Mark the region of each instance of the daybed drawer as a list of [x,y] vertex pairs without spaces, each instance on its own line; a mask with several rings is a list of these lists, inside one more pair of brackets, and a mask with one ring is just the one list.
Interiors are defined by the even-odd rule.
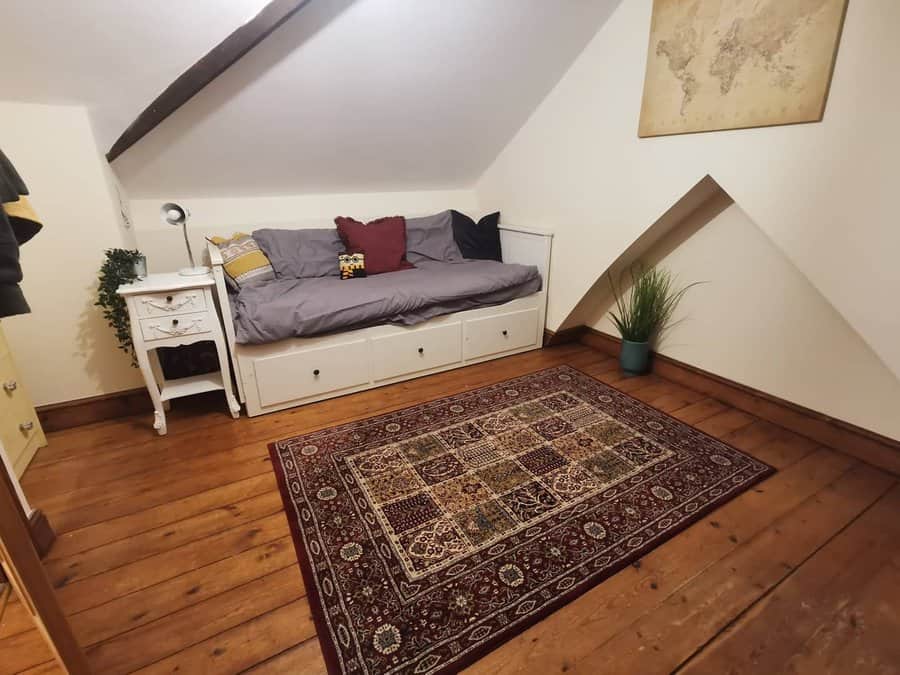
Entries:
[[364,339],[337,345],[260,358],[255,361],[254,368],[257,390],[263,407],[365,384],[369,382],[368,361],[368,345]]
[[372,352],[373,378],[378,381],[452,364],[461,361],[461,322],[448,325],[414,330],[400,334],[372,338]]
[[189,291],[142,295],[135,298],[135,303],[140,317],[151,317],[202,311],[206,309],[206,304],[203,290],[194,289]]
[[145,341],[165,339],[206,333],[210,333],[210,328],[207,324],[210,315],[205,312],[190,314],[181,314],[171,317],[140,319],[141,332]]
[[479,319],[473,319],[466,322],[465,333],[464,358],[472,359],[535,345],[537,340],[538,316],[538,309],[532,308]]

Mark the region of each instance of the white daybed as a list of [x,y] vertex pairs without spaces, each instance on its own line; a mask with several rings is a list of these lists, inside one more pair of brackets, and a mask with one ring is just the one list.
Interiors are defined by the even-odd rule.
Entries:
[[542,291],[501,304],[443,315],[413,326],[382,325],[321,336],[286,339],[266,344],[236,344],[234,323],[229,302],[221,255],[216,245],[208,244],[208,250],[240,400],[250,416],[254,416],[534,349],[541,348],[544,328],[552,233],[501,224],[501,243],[504,262],[537,266],[543,280]]

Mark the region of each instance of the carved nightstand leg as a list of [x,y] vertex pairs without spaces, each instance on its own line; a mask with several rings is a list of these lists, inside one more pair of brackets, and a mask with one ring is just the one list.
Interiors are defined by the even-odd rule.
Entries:
[[226,399],[231,415],[234,419],[238,419],[240,415],[240,404],[235,397],[232,385],[230,363],[228,351],[222,334],[219,333],[214,336],[214,341],[218,355]]
[[160,393],[159,386],[154,376],[154,373],[146,350],[137,350],[136,355],[139,367],[143,376],[154,407],[154,421],[153,426],[157,431],[159,435],[165,435],[167,431],[166,421],[164,407],[164,403],[161,398]]
[[166,435],[167,431],[167,427],[165,417],[163,412],[159,411],[154,411],[154,422],[153,426],[157,431],[159,435]]

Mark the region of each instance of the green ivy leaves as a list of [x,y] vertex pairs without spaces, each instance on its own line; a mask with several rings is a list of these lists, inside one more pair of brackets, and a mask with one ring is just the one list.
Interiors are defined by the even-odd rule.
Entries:
[[105,250],[105,259],[99,271],[96,305],[103,308],[103,314],[109,325],[114,330],[120,348],[131,356],[132,366],[138,367],[132,343],[128,313],[125,299],[117,293],[118,286],[135,281],[134,263],[143,255],[138,251],[114,248]]

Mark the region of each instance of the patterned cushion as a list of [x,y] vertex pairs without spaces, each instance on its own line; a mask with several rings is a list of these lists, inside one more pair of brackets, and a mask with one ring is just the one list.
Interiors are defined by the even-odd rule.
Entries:
[[230,239],[219,237],[213,237],[209,240],[219,248],[223,258],[225,275],[230,284],[237,290],[246,285],[255,285],[274,280],[275,276],[273,268],[269,260],[252,237],[244,233],[234,233]]
[[347,253],[338,256],[340,273],[340,279],[362,278],[366,277],[365,256],[363,253]]

